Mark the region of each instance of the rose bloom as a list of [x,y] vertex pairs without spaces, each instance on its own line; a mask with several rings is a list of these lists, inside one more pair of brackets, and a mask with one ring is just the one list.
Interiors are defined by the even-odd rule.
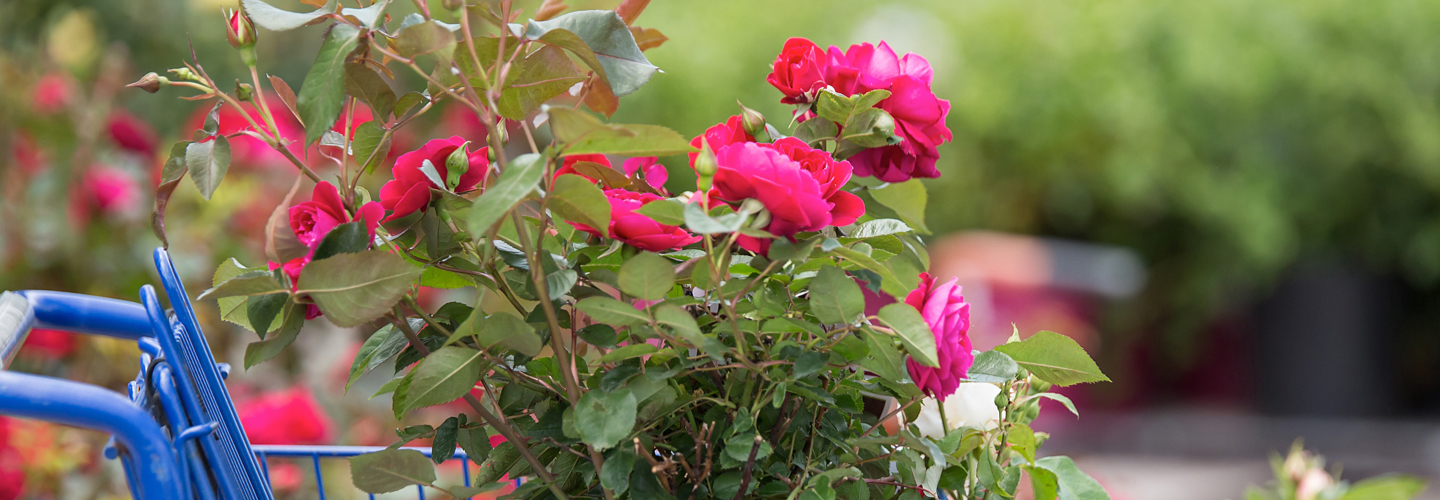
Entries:
[[60,359],[74,351],[77,345],[76,335],[62,330],[33,328],[27,336],[20,352],[25,356],[46,359]]
[[356,218],[352,219],[346,210],[337,188],[325,180],[316,185],[312,192],[312,200],[290,207],[289,212],[290,225],[297,239],[311,249],[312,254],[325,235],[338,225],[356,220],[363,220],[372,240],[376,229],[384,214],[384,209],[380,203],[374,202],[367,203],[358,210]]
[[781,102],[787,104],[802,104],[812,102],[817,92],[826,86],[825,78],[827,66],[827,54],[813,42],[804,38],[790,38],[785,43],[780,54],[772,65],[772,71],[766,81],[786,95]]
[[580,176],[590,180],[592,182],[598,182],[601,180],[592,178],[575,170],[574,165],[581,162],[594,162],[609,168],[614,168],[606,155],[602,154],[579,154],[577,155],[570,155],[563,157],[563,163],[561,167],[555,171],[553,178],[557,178],[562,175],[571,174]]
[[113,142],[121,148],[147,156],[153,156],[160,140],[149,124],[134,115],[122,110],[116,110],[111,113],[108,120],[108,131]]
[[60,112],[68,105],[76,91],[76,85],[68,75],[58,72],[52,72],[43,76],[36,81],[31,94],[31,102],[33,109],[37,114],[48,115]]
[[[919,429],[922,436],[938,440],[943,438],[948,431],[968,426],[990,430],[998,428],[1000,420],[999,409],[995,404],[995,397],[999,395],[1001,387],[990,383],[966,382],[959,384],[955,392],[942,403],[935,398],[929,397],[922,399],[919,415],[913,422]],[[943,421],[940,415],[941,407],[945,413]],[[948,423],[950,428],[944,429],[942,423]]]
[[[658,195],[632,192],[622,189],[612,189],[604,191],[612,207],[609,229],[610,236],[627,244],[646,251],[659,252],[686,246],[699,241],[701,237],[693,235],[680,227],[661,224],[647,216],[633,212],[643,205],[664,199]],[[598,236],[602,236],[599,231],[587,225],[571,222],[577,229]]]
[[[851,168],[848,162],[834,160],[828,153],[811,148],[799,139],[785,138],[771,144],[745,142],[724,146],[717,151],[718,168],[710,195],[714,198],[736,204],[747,198],[754,198],[760,201],[771,214],[771,222],[765,229],[776,236],[790,238],[799,232],[817,231],[831,225],[840,226],[851,224],[864,213],[864,203],[855,195],[841,189],[851,176]],[[768,242],[745,236],[739,241],[743,247],[762,254],[768,251]]]
[[906,360],[907,367],[913,381],[926,394],[943,402],[956,392],[961,380],[966,378],[968,371],[974,360],[971,343],[968,333],[970,325],[970,306],[964,301],[957,277],[943,284],[937,284],[936,279],[928,273],[920,273],[921,284],[905,298],[905,302],[918,310],[934,334],[937,347],[939,367],[929,367],[921,365],[912,358]]
[[851,95],[882,89],[890,91],[892,95],[876,105],[892,115],[896,124],[895,133],[904,140],[898,145],[867,149],[847,159],[854,165],[856,175],[871,176],[886,182],[902,182],[914,177],[935,178],[940,175],[935,166],[938,155],[937,147],[953,138],[945,123],[950,107],[949,101],[937,98],[931,89],[933,69],[923,57],[913,53],[898,57],[884,41],[877,47],[866,43],[851,46],[845,53],[833,46],[829,48],[825,81],[841,93]]
[[644,180],[652,189],[661,190],[668,179],[668,171],[663,164],[658,163],[658,157],[650,156],[646,157],[635,157],[625,160],[622,167],[627,177],[635,180],[636,174],[643,171]]
[[[466,142],[461,136],[453,136],[447,139],[437,139],[429,141],[419,149],[400,155],[392,169],[394,179],[386,183],[380,191],[380,203],[392,213],[385,221],[397,219],[418,211],[423,212],[432,198],[431,188],[443,189],[447,186],[437,186],[420,169],[425,160],[429,160],[442,180],[448,178],[446,161],[450,154]],[[473,190],[488,173],[490,166],[488,159],[488,147],[482,147],[468,153],[468,170],[460,176],[458,184],[453,191],[458,193]]]
[[[702,149],[702,139],[713,151],[717,151],[722,147],[735,143],[752,142],[756,139],[744,130],[741,116],[735,115],[730,117],[724,122],[706,129],[702,135],[691,140],[690,145],[695,148]],[[688,153],[690,165],[694,166],[699,153]]]
[[131,213],[138,209],[141,201],[141,189],[137,180],[125,171],[108,166],[96,165],[81,174],[81,179],[72,189],[70,204],[71,214],[77,224],[87,223],[91,217],[97,214],[109,216],[120,216]]
[[250,443],[284,445],[289,444],[308,445],[329,443],[334,433],[332,422],[307,388],[297,386],[290,389],[265,395],[243,402],[236,410]]

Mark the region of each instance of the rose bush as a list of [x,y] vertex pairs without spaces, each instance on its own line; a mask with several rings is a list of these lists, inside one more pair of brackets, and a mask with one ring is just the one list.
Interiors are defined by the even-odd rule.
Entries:
[[[480,495],[503,477],[525,477],[514,498],[803,498],[1007,498],[1029,476],[1038,498],[1107,498],[1068,458],[1036,456],[1044,437],[1028,427],[1044,398],[1074,407],[1049,387],[1108,380],[1073,339],[1045,331],[982,353],[971,352],[969,310],[955,281],[943,282],[925,272],[923,187],[913,177],[934,177],[935,147],[948,139],[948,103],[930,93],[931,68],[918,54],[899,57],[884,43],[824,51],[804,38],[786,42],[769,78],[801,120],[787,135],[748,107],[690,140],[662,126],[606,122],[620,101],[659,72],[642,52],[664,43],[657,30],[632,25],[647,3],[626,1],[615,11],[574,11],[548,2],[536,19],[520,22],[508,2],[459,7],[458,28],[418,13],[391,27],[378,12],[347,9],[249,17],[244,10],[227,19],[230,40],[253,71],[258,30],[296,29],[298,16],[327,23],[321,53],[294,103],[232,96],[194,64],[167,81],[149,74],[137,88],[183,87],[218,101],[190,140],[172,146],[157,198],[163,201],[187,174],[208,198],[226,174],[233,136],[276,151],[299,172],[293,188],[263,229],[268,270],[225,261],[201,300],[220,299],[225,319],[263,334],[244,353],[246,369],[261,369],[317,319],[370,334],[355,357],[347,384],[387,364],[394,376],[379,391],[407,426],[396,431],[397,445],[428,437],[437,464],[461,448],[480,466],[472,487],[446,488],[456,498]],[[393,448],[351,460],[351,475],[369,493],[388,493],[413,483],[438,488],[424,454]],[[388,159],[395,140],[416,117],[440,108],[456,134]],[[661,158],[682,156],[696,173],[696,185],[674,186]],[[428,82],[428,93],[395,88],[391,73],[409,70]],[[473,289],[474,302],[430,303],[433,289]],[[225,132],[222,112],[245,119],[249,127]],[[292,199],[306,179],[315,184],[309,202]],[[302,161],[292,152],[313,147],[319,163]],[[253,94],[271,92],[252,70]],[[249,425],[270,430],[276,421],[252,418]],[[278,401],[276,413],[304,413]]]

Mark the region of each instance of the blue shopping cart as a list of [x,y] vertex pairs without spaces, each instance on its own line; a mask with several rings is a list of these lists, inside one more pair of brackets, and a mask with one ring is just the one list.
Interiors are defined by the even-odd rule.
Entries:
[[[147,284],[140,289],[140,303],[61,292],[25,291],[0,293],[0,415],[28,418],[106,432],[112,436],[105,449],[106,458],[121,460],[133,496],[138,500],[272,500],[267,459],[275,457],[308,458],[313,466],[315,483],[321,500],[327,496],[320,464],[323,459],[346,458],[385,449],[380,447],[332,446],[267,446],[250,444],[223,382],[229,371],[228,364],[216,363],[195,317],[194,309],[165,249],[154,251],[154,261],[174,311],[163,309],[154,288]],[[33,326],[136,341],[141,350],[140,369],[126,396],[98,386],[5,370]],[[450,460],[461,460],[465,486],[470,486],[470,461],[461,449]],[[425,499],[425,487],[416,486],[419,499]],[[412,448],[429,456],[428,448]]]

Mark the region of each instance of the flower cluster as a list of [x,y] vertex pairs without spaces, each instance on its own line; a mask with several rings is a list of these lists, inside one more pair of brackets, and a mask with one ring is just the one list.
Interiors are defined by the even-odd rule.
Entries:
[[834,45],[823,51],[809,39],[790,38],[775,61],[768,81],[786,95],[781,102],[808,105],[816,100],[818,93],[827,88],[848,96],[879,90],[890,91],[890,96],[875,105],[894,117],[896,134],[904,140],[900,144],[866,149],[847,159],[853,163],[856,175],[871,176],[886,182],[901,182],[915,177],[936,179],[940,174],[937,168],[938,146],[953,139],[951,132],[944,122],[951,106],[948,100],[938,98],[932,91],[933,70],[928,61],[914,52],[899,56],[883,41],[877,46],[866,43],[854,45],[844,51]]

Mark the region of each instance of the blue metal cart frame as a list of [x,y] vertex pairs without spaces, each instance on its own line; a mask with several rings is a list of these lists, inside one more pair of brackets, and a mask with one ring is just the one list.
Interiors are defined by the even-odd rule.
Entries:
[[[140,303],[61,292],[27,291],[0,293],[0,414],[46,421],[105,432],[113,436],[105,451],[106,457],[121,460],[133,497],[139,500],[272,500],[267,459],[273,457],[310,457],[320,498],[325,498],[321,459],[350,457],[385,449],[380,447],[332,446],[251,446],[223,382],[229,372],[229,365],[216,363],[198,323],[189,298],[164,248],[154,250],[154,260],[166,295],[174,308],[167,312],[152,285],[140,288]],[[97,386],[4,370],[32,328],[38,327],[136,341],[142,351],[137,378],[128,385],[128,397]],[[471,486],[469,457],[458,449],[451,460],[461,460],[465,486]],[[421,500],[425,497],[424,487],[416,486]],[[429,456],[430,449],[409,447]]]

